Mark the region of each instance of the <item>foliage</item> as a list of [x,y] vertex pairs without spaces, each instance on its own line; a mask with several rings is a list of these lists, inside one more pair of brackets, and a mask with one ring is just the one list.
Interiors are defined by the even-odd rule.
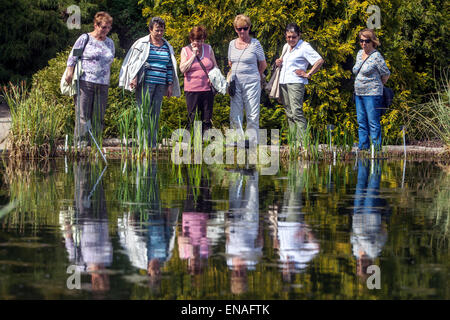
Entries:
[[80,34],[80,30],[69,30],[66,24],[66,20],[69,16],[65,11],[70,5],[75,4],[79,5],[81,10],[81,32],[92,31],[92,16],[99,10],[99,6],[105,0],[85,1],[61,0],[42,0],[38,1],[32,0],[7,0],[0,2],[0,83],[5,84],[9,81],[16,82],[20,79],[28,78],[36,71],[46,66],[48,60],[55,57],[56,53],[73,43]]
[[61,106],[56,100],[50,100],[44,95],[44,91],[37,85],[28,91],[24,83],[19,86],[15,86],[11,84],[7,87],[2,88],[3,95],[5,99],[10,107],[11,115],[11,125],[9,138],[10,148],[10,156],[18,158],[38,158],[42,157],[47,158],[55,155],[57,146],[55,141],[61,136],[64,119],[64,114],[59,111]]
[[[135,0],[16,0],[5,0],[0,3],[0,84],[10,81],[15,82],[20,79],[28,78],[35,72],[45,67],[48,61],[56,56],[56,54],[68,46],[73,44],[80,34],[93,31],[92,21],[96,12],[104,10],[111,14],[114,20],[112,32],[110,36],[114,41],[116,46],[116,57],[122,57],[126,54],[124,48],[128,48],[137,37],[146,33],[145,19],[141,15],[141,8]],[[69,15],[66,11],[70,5],[76,5],[80,7],[81,19],[81,29],[75,29],[69,30],[66,24]]]
[[420,139],[430,139],[439,138],[450,150],[450,80],[448,77],[448,70],[447,68],[442,83],[437,83],[436,88],[437,92],[429,96],[429,101],[410,109],[409,112],[404,115],[406,126],[410,134]]

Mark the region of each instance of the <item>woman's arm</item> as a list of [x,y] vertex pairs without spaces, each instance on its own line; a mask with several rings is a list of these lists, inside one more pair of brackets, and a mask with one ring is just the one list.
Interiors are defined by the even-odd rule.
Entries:
[[388,81],[390,74],[390,70],[389,70],[385,61],[383,57],[382,57],[380,53],[379,56],[377,60],[377,64],[376,65],[381,77],[381,80],[383,85]]
[[67,71],[65,80],[68,85],[72,84],[73,75],[74,71],[74,67],[67,67]]
[[313,75],[318,72],[319,68],[320,69],[324,62],[324,59],[319,59],[313,66],[310,71],[306,74],[307,78],[310,79],[312,75]]
[[308,73],[300,69],[295,70],[295,72],[298,76],[303,77],[309,79],[311,79],[311,76],[317,72],[323,64],[324,63],[324,59],[319,59],[313,66]]
[[185,51],[185,49],[182,49],[181,54],[180,66],[180,70],[183,74],[187,72],[191,68],[192,64],[196,57],[196,51],[192,52],[194,53],[188,60]]
[[267,64],[265,60],[261,60],[263,61],[258,61],[258,70],[261,75],[262,75],[266,68],[267,68]]

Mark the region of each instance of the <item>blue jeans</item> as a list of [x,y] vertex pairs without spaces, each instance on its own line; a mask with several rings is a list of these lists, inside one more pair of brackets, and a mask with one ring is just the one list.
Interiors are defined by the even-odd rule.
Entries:
[[381,146],[381,135],[380,112],[379,108],[382,106],[383,100],[383,96],[356,96],[355,100],[357,116],[359,141],[359,149],[363,150],[369,148],[370,144],[369,135],[375,147],[378,150]]

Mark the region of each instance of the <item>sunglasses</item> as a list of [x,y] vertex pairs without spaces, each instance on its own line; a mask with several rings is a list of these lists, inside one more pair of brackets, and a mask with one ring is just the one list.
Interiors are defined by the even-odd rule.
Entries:
[[372,42],[372,40],[368,39],[363,40],[365,39],[363,39],[358,40],[361,42],[359,43],[366,43],[367,44]]
[[112,28],[113,27],[109,25],[105,26],[104,26],[96,25],[103,30],[108,30]]
[[246,31],[250,28],[248,26],[246,27],[236,27],[237,32],[238,31],[242,31],[242,30]]

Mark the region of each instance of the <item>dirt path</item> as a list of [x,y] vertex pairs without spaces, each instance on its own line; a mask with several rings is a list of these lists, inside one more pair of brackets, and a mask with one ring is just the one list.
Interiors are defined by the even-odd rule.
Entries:
[[7,104],[5,103],[0,103],[0,152],[6,149],[6,139],[9,133],[11,121],[11,117],[9,108]]

